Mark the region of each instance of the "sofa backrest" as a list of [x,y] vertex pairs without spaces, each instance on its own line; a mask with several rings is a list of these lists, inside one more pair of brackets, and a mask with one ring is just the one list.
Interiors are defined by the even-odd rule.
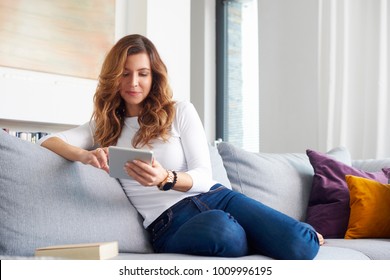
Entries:
[[[221,156],[231,184],[233,189],[249,196],[265,204],[301,221],[306,221],[307,208],[309,201],[312,188],[314,170],[306,153],[253,153],[226,142],[222,142],[218,144],[218,150]],[[381,171],[383,167],[390,167],[390,158],[378,159],[351,160],[351,155],[346,147],[337,147],[328,151],[326,154],[336,160],[346,165],[368,172]]]

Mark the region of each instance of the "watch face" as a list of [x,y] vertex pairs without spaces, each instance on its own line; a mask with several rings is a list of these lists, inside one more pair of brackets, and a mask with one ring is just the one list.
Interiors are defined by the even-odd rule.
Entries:
[[162,190],[166,191],[171,189],[174,185],[174,183],[172,182],[167,182],[162,188]]

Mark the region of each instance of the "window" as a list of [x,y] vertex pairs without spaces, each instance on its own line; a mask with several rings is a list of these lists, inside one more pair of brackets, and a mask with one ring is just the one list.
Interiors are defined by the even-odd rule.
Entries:
[[259,120],[258,71],[258,43],[257,0],[217,0],[217,114],[217,137],[236,145],[247,150],[257,152],[259,149]]

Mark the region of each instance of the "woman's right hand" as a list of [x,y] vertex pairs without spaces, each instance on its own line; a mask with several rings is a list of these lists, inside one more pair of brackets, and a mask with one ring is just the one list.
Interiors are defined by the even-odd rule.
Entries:
[[106,147],[104,148],[98,148],[94,150],[84,152],[80,159],[81,162],[85,164],[91,165],[95,167],[103,170],[107,172],[108,173],[109,172],[108,159],[108,148]]
[[107,172],[109,172],[108,161],[108,147],[98,148],[94,150],[86,150],[82,148],[75,146],[69,144],[60,138],[58,137],[51,137],[42,142],[41,145],[46,148],[71,161],[77,161],[81,162],[85,164],[91,165],[97,168],[105,170]]

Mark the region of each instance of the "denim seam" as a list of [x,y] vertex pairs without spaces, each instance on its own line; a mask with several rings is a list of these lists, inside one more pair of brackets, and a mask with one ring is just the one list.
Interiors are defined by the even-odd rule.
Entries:
[[164,234],[166,230],[171,223],[173,214],[171,210],[170,209],[166,212],[167,218],[168,218],[166,223],[156,232],[155,231],[155,227],[158,223],[153,227],[151,231],[152,233],[152,242],[154,242],[159,238],[160,238],[162,234]]
[[[205,208],[206,210],[210,210],[209,206],[199,199],[200,198],[195,197],[193,200],[195,204],[201,212],[206,211],[204,210]],[[203,208],[199,206],[198,205],[199,202],[199,205],[203,206],[204,209],[201,209],[199,208]]]
[[[222,185],[219,186],[219,187],[206,193],[203,193],[200,195],[193,197],[192,200],[201,212],[205,211],[210,210],[210,207],[204,202],[199,198],[205,197],[210,195],[221,191],[225,189],[226,188]],[[203,207],[203,209],[199,209]]]

